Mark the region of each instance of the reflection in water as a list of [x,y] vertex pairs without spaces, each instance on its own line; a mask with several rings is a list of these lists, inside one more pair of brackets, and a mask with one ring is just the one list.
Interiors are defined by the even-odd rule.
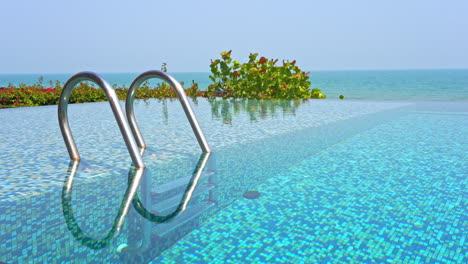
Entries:
[[185,190],[181,200],[179,204],[175,210],[171,213],[167,215],[156,215],[152,213],[146,209],[137,195],[134,197],[133,202],[134,207],[139,214],[150,221],[153,222],[161,223],[169,221],[176,217],[186,210],[187,206],[200,179],[202,173],[210,157],[211,153],[202,153],[197,164],[192,176]]
[[99,239],[88,237],[81,229],[75,219],[71,205],[72,199],[72,190],[74,178],[79,166],[80,161],[71,161],[65,179],[62,191],[62,208],[64,217],[66,221],[67,227],[75,239],[85,246],[94,249],[100,249],[108,246],[111,242],[119,233],[122,227],[125,217],[129,210],[132,201],[138,189],[141,179],[145,172],[145,168],[136,168],[132,166],[129,171],[128,176],[129,182],[117,214],[111,229],[104,238]]
[[211,105],[212,117],[215,119],[222,119],[224,124],[232,124],[233,115],[237,115],[242,112],[246,112],[249,114],[250,120],[254,122],[259,119],[264,119],[268,117],[276,116],[278,113],[294,115],[301,104],[304,100],[300,99],[296,100],[268,99],[259,99],[237,98],[225,98],[221,99],[213,98],[209,98],[208,101]]
[[[284,99],[260,99],[238,98],[201,98],[207,100],[211,106],[212,118],[214,119],[221,120],[225,124],[231,125],[233,121],[233,116],[236,116],[244,112],[248,113],[251,122],[255,122],[259,119],[265,119],[269,117],[274,117],[279,114],[288,115],[295,115],[297,110],[303,102],[307,101],[307,99],[296,99],[292,100]],[[165,98],[157,100],[162,103],[162,118],[165,125],[169,124],[168,102],[174,102],[178,99],[170,98]],[[198,105],[199,98],[195,97],[188,97],[194,105]]]
[[[159,186],[152,186],[152,174],[147,168],[136,168],[132,166],[128,172],[128,183],[116,216],[109,231],[98,239],[85,233],[78,222],[72,206],[72,193],[74,181],[81,161],[74,161],[70,162],[62,189],[61,205],[64,218],[68,229],[76,241],[92,250],[101,249],[111,250],[113,254],[118,253],[113,257],[118,257],[122,263],[143,263],[159,254],[188,232],[197,226],[192,223],[198,221],[198,215],[215,204],[211,190],[217,186],[212,183],[211,175],[215,172],[210,161],[211,153],[202,153],[199,158],[192,173],[189,177],[183,177]],[[188,205],[194,196],[204,199]],[[121,244],[116,248],[111,247],[123,239],[127,242]],[[201,179],[207,180],[204,176],[208,178],[208,182],[200,183]],[[182,194],[178,192],[181,188],[185,188]],[[87,219],[92,222],[100,218]],[[165,205],[166,209],[160,210]],[[155,208],[158,213],[153,213]],[[142,155],[145,149],[141,149]],[[132,204],[135,210],[131,210]],[[89,223],[81,223],[82,226]],[[163,213],[170,210],[170,213]]]
[[168,125],[168,115],[167,100],[162,100],[162,105],[163,105],[162,109],[163,117],[163,123],[166,125]]
[[[152,186],[152,180],[151,173],[146,173],[142,179],[139,194],[134,197],[133,202],[134,208],[129,215],[126,226],[126,232],[127,236],[126,243],[120,244],[116,250],[119,256],[120,263],[145,263],[157,256],[166,249],[197,226],[201,213],[207,213],[207,209],[212,208],[216,203],[213,197],[212,189],[216,187],[212,182],[211,176],[214,172],[211,153],[202,153],[200,156],[191,176],[179,178],[171,182],[156,186]],[[200,182],[202,178],[207,181]]]

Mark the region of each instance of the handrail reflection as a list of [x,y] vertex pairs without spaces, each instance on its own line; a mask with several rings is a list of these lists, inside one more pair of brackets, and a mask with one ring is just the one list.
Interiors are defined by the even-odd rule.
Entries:
[[145,167],[139,168],[131,167],[128,176],[128,185],[124,195],[116,217],[114,221],[111,229],[105,237],[100,239],[93,238],[86,236],[79,226],[74,216],[71,204],[72,196],[72,188],[75,175],[79,167],[79,161],[71,161],[68,169],[62,191],[62,208],[67,227],[77,241],[86,246],[93,249],[100,249],[108,246],[112,239],[117,236],[121,229],[125,218],[130,208],[131,203],[135,196],[145,171]]
[[136,211],[142,216],[151,222],[162,223],[169,221],[176,217],[186,210],[188,204],[192,197],[194,191],[197,186],[203,171],[207,164],[210,157],[211,153],[202,153],[199,159],[192,176],[186,188],[179,204],[175,210],[171,213],[167,215],[156,215],[152,213],[146,209],[137,195],[135,195],[132,203]]

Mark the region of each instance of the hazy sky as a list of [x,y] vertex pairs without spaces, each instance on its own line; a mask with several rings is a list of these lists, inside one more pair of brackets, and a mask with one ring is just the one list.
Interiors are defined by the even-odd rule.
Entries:
[[468,0],[330,0],[326,1],[304,0],[239,0],[233,1],[211,0],[168,0],[164,1],[150,0],[18,0],[12,1],[0,0],[0,73],[72,73],[88,69],[99,73],[116,72],[140,72],[151,69],[160,69],[161,62],[167,62],[169,72],[208,72],[210,59],[219,57],[219,52],[233,49],[233,57],[244,62],[250,52],[258,52],[266,57],[297,60],[300,67],[306,70],[448,68],[468,68]]

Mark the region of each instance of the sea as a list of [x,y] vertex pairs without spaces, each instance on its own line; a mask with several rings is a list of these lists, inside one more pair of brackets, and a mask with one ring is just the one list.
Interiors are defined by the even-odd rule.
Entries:
[[[309,76],[312,83],[312,88],[318,88],[331,99],[338,99],[341,94],[347,99],[370,100],[411,100],[434,101],[468,101],[468,69],[432,69],[430,70],[363,70],[341,71],[311,71]],[[42,76],[45,87],[56,80],[65,83],[74,73],[62,74],[0,74],[0,87],[5,87],[10,84],[17,86],[22,83],[27,84],[35,84]],[[184,83],[184,87],[189,87],[192,82],[196,82],[201,90],[205,90],[211,82],[209,78],[210,72],[175,72],[169,74],[179,81]],[[140,73],[98,73],[114,87],[129,86]],[[149,85],[157,83],[155,80]]]

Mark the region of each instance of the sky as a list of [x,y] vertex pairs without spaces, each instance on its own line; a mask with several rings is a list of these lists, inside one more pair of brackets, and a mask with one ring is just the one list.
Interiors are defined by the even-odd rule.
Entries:
[[218,58],[221,51],[232,50],[233,58],[245,63],[249,53],[257,52],[264,57],[297,61],[299,67],[305,70],[427,69],[468,68],[468,0],[326,0],[239,0],[233,1],[211,0],[169,0],[165,1],[151,0],[18,0],[12,1],[0,0],[0,74],[23,73],[73,73],[85,70],[101,73],[120,72],[141,72],[152,69],[160,69],[162,63],[166,61],[169,72],[209,72],[210,59]]

